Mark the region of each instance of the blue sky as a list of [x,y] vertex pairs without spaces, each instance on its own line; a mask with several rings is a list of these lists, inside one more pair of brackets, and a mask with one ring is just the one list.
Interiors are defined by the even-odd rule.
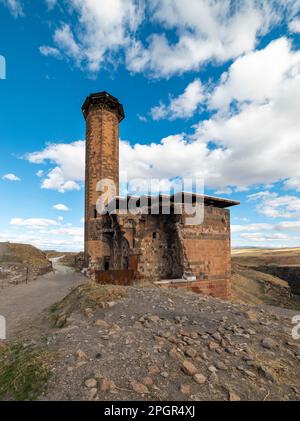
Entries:
[[[6,61],[6,79],[0,79],[0,189],[2,201],[0,212],[0,241],[28,242],[43,248],[74,250],[82,249],[83,190],[85,126],[80,107],[88,93],[105,90],[118,97],[124,105],[126,116],[120,127],[121,147],[121,168],[128,173],[130,179],[155,177],[172,180],[179,176],[204,176],[206,193],[242,201],[241,205],[232,209],[233,246],[265,246],[269,247],[298,246],[300,242],[300,118],[300,2],[296,0],[217,1],[207,0],[112,0],[108,2],[93,0],[0,0],[0,54]],[[3,78],[3,65],[0,74]]]

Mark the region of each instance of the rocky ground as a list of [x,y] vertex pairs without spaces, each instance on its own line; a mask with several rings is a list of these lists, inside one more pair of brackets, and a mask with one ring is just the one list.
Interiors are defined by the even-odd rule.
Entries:
[[[60,303],[54,306],[33,324],[22,332],[22,348],[29,348],[52,356],[49,360],[49,379],[45,388],[39,388],[36,398],[42,400],[189,400],[300,400],[300,341],[293,340],[291,334],[292,326],[291,319],[258,307],[236,304],[180,291],[130,287],[96,286],[89,284],[77,288]],[[1,397],[12,397],[9,386]]]

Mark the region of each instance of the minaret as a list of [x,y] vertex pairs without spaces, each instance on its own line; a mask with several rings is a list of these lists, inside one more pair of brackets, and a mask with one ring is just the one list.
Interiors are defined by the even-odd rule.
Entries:
[[96,261],[103,267],[105,258],[110,253],[109,248],[101,236],[101,227],[102,217],[97,213],[96,204],[100,193],[96,191],[98,182],[105,179],[113,181],[116,187],[116,194],[119,195],[119,123],[125,118],[123,108],[118,99],[105,92],[90,94],[86,99],[82,107],[83,114],[86,121],[86,159],[85,182],[85,253],[86,263],[90,260]]

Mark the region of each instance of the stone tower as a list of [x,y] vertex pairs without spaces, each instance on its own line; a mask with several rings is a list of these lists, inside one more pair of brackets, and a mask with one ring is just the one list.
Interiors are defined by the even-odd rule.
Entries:
[[110,252],[102,234],[103,228],[103,217],[97,214],[96,205],[100,193],[96,191],[99,180],[108,179],[113,181],[116,187],[116,195],[119,195],[119,124],[124,118],[124,111],[122,106],[116,98],[106,92],[90,94],[86,99],[82,107],[83,114],[86,121],[86,162],[85,185],[85,253],[86,263],[90,260],[103,265],[103,260]]

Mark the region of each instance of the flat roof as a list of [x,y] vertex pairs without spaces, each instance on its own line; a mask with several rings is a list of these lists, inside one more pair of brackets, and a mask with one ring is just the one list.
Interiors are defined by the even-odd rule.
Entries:
[[149,206],[151,200],[155,200],[159,199],[160,203],[164,199],[168,199],[169,197],[171,203],[181,203],[182,195],[188,196],[192,196],[192,203],[195,203],[197,198],[203,199],[205,205],[212,206],[220,208],[226,208],[239,205],[241,202],[223,198],[211,196],[185,192],[180,192],[182,193],[177,193],[173,195],[166,195],[162,194],[153,196],[148,195],[138,196],[116,196],[116,202],[118,203],[122,201],[127,201],[128,202],[131,198],[135,198],[137,201],[143,199],[149,199]]

